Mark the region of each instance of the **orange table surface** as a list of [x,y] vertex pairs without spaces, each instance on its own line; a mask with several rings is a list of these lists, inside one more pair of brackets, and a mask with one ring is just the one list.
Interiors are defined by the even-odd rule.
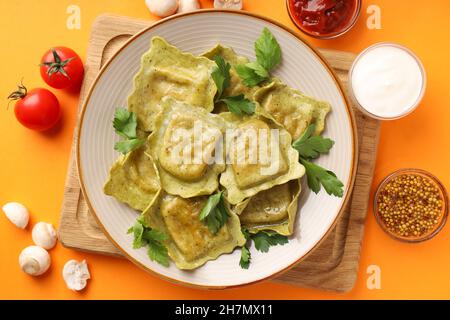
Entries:
[[[39,75],[38,63],[44,51],[53,46],[62,45],[73,48],[85,58],[90,28],[95,17],[103,13],[112,13],[154,20],[158,19],[148,12],[143,0],[20,0],[14,1],[0,1],[0,37],[2,44],[0,55],[1,76],[0,97],[4,98],[0,111],[0,204],[12,201],[22,202],[31,210],[31,221],[27,230],[16,229],[1,212],[0,217],[0,298],[7,299],[283,299],[333,299],[450,298],[450,227],[446,226],[440,234],[430,241],[420,244],[408,244],[397,242],[386,236],[376,223],[370,207],[367,219],[357,283],[350,293],[336,294],[266,282],[237,289],[210,291],[182,287],[164,281],[147,273],[128,261],[66,249],[59,243],[51,251],[52,267],[44,276],[33,278],[23,273],[18,266],[18,255],[23,248],[32,243],[30,226],[39,221],[46,221],[58,225],[63,190],[77,110],[78,95],[52,89],[59,99],[63,110],[63,119],[58,127],[46,133],[33,132],[21,126],[15,119],[12,103],[7,109],[7,97],[22,77],[27,87],[47,87]],[[395,41],[410,47],[423,60],[428,76],[428,86],[424,100],[416,111],[404,119],[383,123],[372,192],[383,177],[398,168],[415,167],[426,169],[438,176],[447,187],[450,182],[450,125],[450,92],[449,77],[450,71],[449,0],[422,1],[416,0],[364,0],[359,22],[349,33],[335,40],[310,40],[317,46],[357,52],[378,41]],[[86,290],[79,294],[66,289],[61,273],[62,267],[68,259],[87,259],[92,277]],[[244,0],[246,10],[268,16],[294,29],[283,0]],[[71,30],[66,28],[67,7],[74,4],[81,8],[81,29]],[[368,6],[374,4],[381,8],[381,30],[371,30],[366,26]],[[375,264],[381,269],[381,289],[367,289],[367,267]],[[212,0],[202,0],[202,7],[212,7]]]

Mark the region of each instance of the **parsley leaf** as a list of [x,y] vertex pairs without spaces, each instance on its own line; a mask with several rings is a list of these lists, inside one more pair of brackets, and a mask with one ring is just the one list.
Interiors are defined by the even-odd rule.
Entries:
[[211,74],[212,77],[216,85],[217,89],[216,101],[217,100],[219,100],[222,96],[224,91],[229,87],[230,83],[230,78],[231,80],[230,73],[231,65],[223,59],[223,57],[216,55],[214,58],[215,63],[216,61],[216,66]]
[[136,222],[130,229],[129,228],[127,233],[133,233],[134,238],[133,243],[133,249],[138,249],[146,245],[146,240],[143,239],[144,227],[139,221],[136,221]]
[[136,138],[136,132],[137,120],[136,116],[133,112],[129,112],[126,108],[116,108],[113,122],[113,126],[117,134],[118,134],[125,138]]
[[254,113],[255,109],[255,103],[249,100],[242,94],[239,95],[230,97],[223,98],[218,101],[220,101],[225,103],[230,111],[235,114],[240,115],[244,113],[250,115]]
[[241,249],[241,256],[239,264],[244,269],[248,269],[251,261],[251,254],[247,245],[248,242],[253,240],[256,249],[261,252],[268,253],[270,246],[283,245],[288,242],[288,238],[275,232],[271,231],[260,231],[255,234],[251,234],[244,228],[242,228],[242,232],[244,236],[247,240],[247,242]]
[[306,171],[308,186],[313,192],[318,193],[322,185],[329,195],[333,195],[339,197],[343,196],[343,184],[332,171],[327,170],[320,166],[309,161],[309,160],[317,158],[321,154],[328,153],[334,144],[333,140],[319,136],[315,136],[313,135],[316,129],[315,124],[311,124],[302,135],[300,138],[293,142],[292,147],[296,149],[299,153],[299,160],[304,166]]
[[164,233],[155,229],[148,229],[148,228],[143,232],[142,237],[143,239],[150,242],[153,241],[162,242],[168,239],[168,236]]
[[[239,264],[243,269],[248,269],[250,264],[251,258],[251,254],[248,247],[246,242],[243,247],[241,249],[241,256]],[[247,242],[252,239],[250,239],[250,234],[247,229],[243,228],[241,228],[241,231],[247,241]]]
[[250,240],[251,236],[248,230],[244,228],[241,228],[241,231],[244,236],[246,240]]
[[296,140],[292,145],[299,153],[300,156],[306,159],[313,159],[317,158],[321,154],[328,153],[334,144],[333,140],[319,136],[313,136],[316,127],[315,124],[311,124],[306,130],[301,137]]
[[250,67],[249,64],[245,64],[240,65],[237,65],[234,67],[236,71],[242,80],[243,83],[248,87],[252,87],[257,85],[266,79],[266,77],[263,77],[257,73],[255,69]]
[[333,195],[339,197],[343,196],[343,184],[332,171],[327,170],[301,157],[300,158],[300,162],[304,165],[306,172],[308,185],[310,189],[316,193],[320,192],[321,184],[329,195]]
[[119,152],[123,154],[126,154],[138,148],[142,145],[144,144],[145,140],[136,138],[132,138],[134,139],[122,140],[120,141],[115,144],[114,149]]
[[148,254],[149,258],[153,261],[155,261],[164,266],[167,267],[169,266],[169,258],[167,249],[162,243],[155,241],[150,241],[148,244]]
[[268,28],[264,28],[262,33],[260,37],[256,40],[255,45],[255,50],[257,61],[265,70],[269,71],[273,69],[277,65],[281,62],[281,49],[277,41],[273,35]]
[[151,260],[157,262],[166,267],[169,265],[169,258],[167,249],[162,242],[168,239],[166,234],[162,232],[155,229],[149,228],[141,218],[138,218],[134,225],[126,231],[128,234],[133,233],[134,238],[133,243],[133,248],[138,249],[147,246],[148,248],[148,255]]
[[249,250],[246,246],[243,246],[241,249],[241,256],[239,264],[243,269],[248,269],[250,264],[251,258],[251,254]]
[[137,126],[137,119],[136,114],[133,113],[124,108],[116,108],[113,122],[113,126],[117,134],[121,136],[126,139],[120,141],[115,144],[114,149],[122,154],[126,154],[140,147],[144,143],[144,139],[138,139],[136,130]]
[[282,245],[286,244],[288,241],[287,237],[279,234],[275,232],[261,231],[251,236],[255,244],[255,248],[259,251],[264,252],[268,252],[271,246]]
[[256,61],[245,64],[235,66],[236,71],[246,86],[251,87],[255,86],[269,78],[269,72],[281,62],[281,48],[272,33],[265,27],[261,35],[254,44],[256,57]]
[[222,192],[218,192],[218,193],[211,195],[208,199],[200,212],[199,217],[199,218],[202,222],[216,207],[220,201],[222,196]]
[[211,233],[216,234],[222,227],[227,221],[229,215],[227,210],[223,202],[222,196],[223,192],[221,191],[217,193],[210,196],[202,209],[199,214],[199,219],[207,226]]
[[257,62],[250,62],[246,64],[247,67],[253,70],[256,74],[264,79],[268,78],[269,76],[269,74],[267,70]]

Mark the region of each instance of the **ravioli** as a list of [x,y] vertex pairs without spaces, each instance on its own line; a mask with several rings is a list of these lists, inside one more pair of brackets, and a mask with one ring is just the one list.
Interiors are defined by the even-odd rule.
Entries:
[[284,184],[278,185],[268,190],[262,191],[245,201],[245,209],[240,208],[240,219],[242,226],[252,233],[256,233],[261,230],[271,230],[283,235],[291,235],[294,229],[294,225],[298,207],[298,199],[301,189],[301,181],[297,179]]
[[[202,55],[207,58],[213,60],[216,55],[222,56],[225,61],[229,63],[232,67],[230,70],[230,86],[224,91],[224,96],[234,96],[244,94],[246,98],[252,100],[255,92],[260,88],[259,86],[249,87],[245,86],[233,66],[240,64],[245,64],[249,62],[249,59],[245,57],[237,55],[232,48],[231,48],[218,44],[213,48]],[[214,112],[223,112],[228,110],[224,103],[218,103],[215,108]]]
[[177,48],[169,44],[163,39],[159,37],[153,37],[151,41],[151,49],[141,57],[141,67],[134,79],[134,89],[128,99],[128,108],[137,115],[139,128],[148,132],[153,131],[154,127],[154,119],[161,111],[159,103],[163,96],[170,96],[176,99],[197,107],[212,111],[214,107],[214,99],[217,89],[210,75],[215,65],[214,62],[204,57],[197,57],[189,53],[183,53]]
[[161,188],[159,176],[154,162],[150,156],[144,153],[144,148],[142,147],[130,153],[125,156],[121,156],[113,165],[110,170],[109,178],[104,187],[104,193],[111,196],[137,210],[142,211],[149,205]]
[[226,137],[227,168],[220,178],[220,184],[226,188],[228,201],[233,205],[237,204],[261,191],[266,190],[294,179],[298,179],[305,174],[305,170],[298,160],[299,156],[297,151],[292,148],[290,134],[272,120],[262,115],[257,115],[240,117],[230,113],[222,113],[221,116],[234,126],[234,134],[230,137]]
[[147,209],[143,212],[143,216],[147,224],[151,227],[164,232],[169,235],[169,239],[164,243],[168,249],[168,253],[179,269],[195,269],[210,260],[214,260],[222,254],[232,252],[235,247],[244,245],[246,240],[242,233],[238,216],[232,210],[228,210],[230,214],[226,223],[216,234],[212,234],[207,227],[199,219],[199,214],[207,199],[205,196],[186,199],[161,192]]
[[201,55],[209,59],[213,60],[214,57],[218,55],[224,58],[224,60],[228,62],[232,65],[243,64],[249,62],[248,58],[241,56],[237,55],[233,49],[229,47],[223,46],[220,44],[218,44],[208,51]]
[[147,152],[155,159],[161,179],[162,188],[168,193],[186,198],[203,195],[208,195],[214,192],[218,187],[218,175],[225,170],[224,156],[222,138],[226,129],[226,123],[220,116],[212,114],[201,108],[193,107],[175,100],[170,97],[164,97],[161,103],[162,112],[155,122],[155,131],[149,136],[148,143],[149,147]]
[[264,110],[268,113],[291,134],[293,140],[299,138],[309,125],[313,122],[316,126],[316,130],[315,134],[319,135],[324,130],[325,124],[325,118],[332,108],[328,102],[320,101],[306,95],[297,90],[290,87],[278,80],[275,81],[255,92],[254,98]]

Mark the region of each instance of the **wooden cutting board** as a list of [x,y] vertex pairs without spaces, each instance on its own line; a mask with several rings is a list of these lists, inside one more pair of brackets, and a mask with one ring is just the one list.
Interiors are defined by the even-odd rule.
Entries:
[[[337,292],[345,292],[350,290],[355,284],[359,262],[361,241],[363,235],[365,218],[367,213],[369,196],[376,156],[379,134],[379,122],[365,116],[355,109],[358,130],[359,152],[359,159],[356,179],[351,200],[344,214],[326,240],[303,261],[292,269],[279,276],[273,281]],[[59,232],[60,241],[66,247],[91,252],[121,257],[121,253],[104,235],[89,211],[80,187],[75,160],[76,129],[72,146],[72,152],[69,164],[61,213]],[[140,30],[150,25],[151,21],[139,20],[132,18],[108,15],[104,15],[97,18],[93,24],[85,66],[85,77],[80,96],[80,110],[89,88],[101,67],[124,42]],[[355,55],[351,53],[324,49],[319,50],[334,69],[343,85],[347,85],[347,74]]]

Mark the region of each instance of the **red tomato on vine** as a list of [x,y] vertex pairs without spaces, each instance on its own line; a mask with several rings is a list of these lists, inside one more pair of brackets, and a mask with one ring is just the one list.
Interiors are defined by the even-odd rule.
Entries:
[[76,52],[69,48],[63,47],[54,47],[45,53],[41,60],[40,69],[41,76],[46,83],[50,86],[57,89],[72,88],[76,88],[80,86],[84,73],[84,69],[82,61]]
[[54,94],[47,89],[37,88],[30,91],[21,83],[16,90],[7,97],[12,101],[16,101],[14,110],[17,120],[24,126],[30,129],[38,131],[43,131],[51,128],[57,123],[61,115],[61,109],[58,100]]

